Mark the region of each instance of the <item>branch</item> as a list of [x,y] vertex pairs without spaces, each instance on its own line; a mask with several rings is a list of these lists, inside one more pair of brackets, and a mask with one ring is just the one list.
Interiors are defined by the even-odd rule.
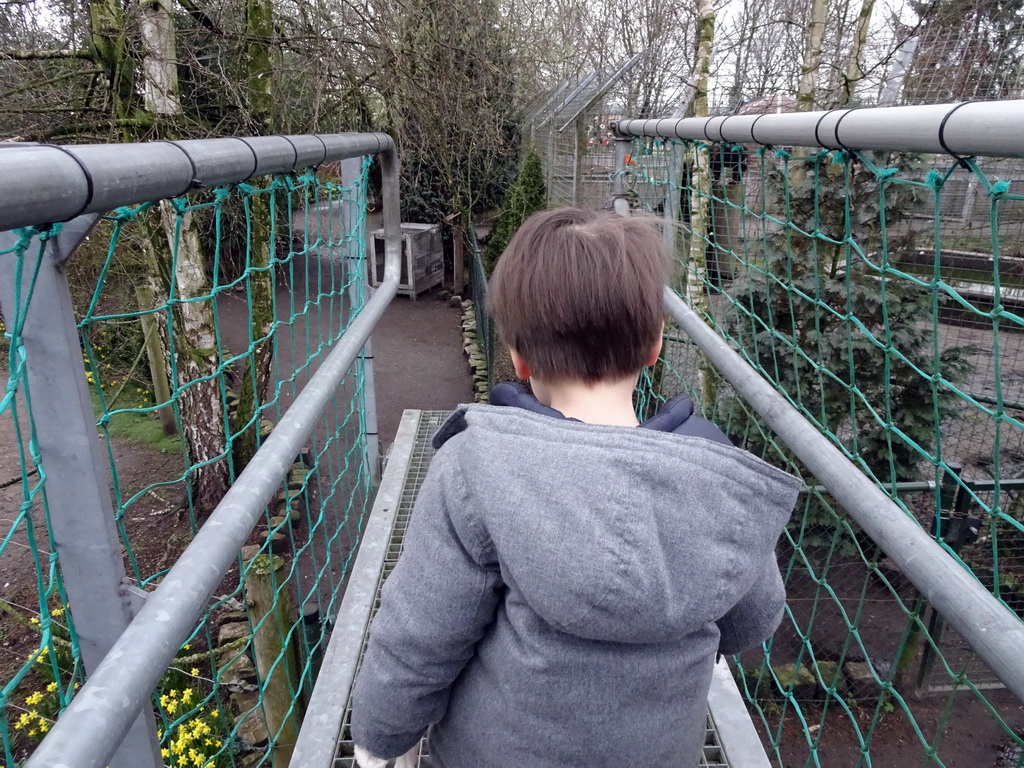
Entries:
[[99,138],[93,131],[99,128],[103,128],[112,124],[117,127],[151,128],[155,121],[150,115],[137,118],[126,118],[109,121],[99,121],[95,123],[67,123],[56,126],[37,135],[36,138],[43,141],[59,138],[70,137],[78,138],[84,135]]
[[226,38],[227,36],[208,15],[191,0],[177,0],[184,10],[204,28],[216,36]]
[[22,61],[33,60],[76,59],[92,60],[92,55],[88,50],[80,49],[78,50],[14,50],[0,51],[0,60],[18,60]]
[[66,106],[40,107],[32,108],[0,108],[0,114],[49,114],[72,113],[82,113],[86,112],[95,113],[102,113],[108,110],[83,106],[78,106],[68,105]]
[[99,74],[103,71],[99,69],[87,69],[68,73],[40,82],[33,82],[2,94],[0,94],[0,103],[10,97],[18,94],[52,85],[81,76],[86,76]]

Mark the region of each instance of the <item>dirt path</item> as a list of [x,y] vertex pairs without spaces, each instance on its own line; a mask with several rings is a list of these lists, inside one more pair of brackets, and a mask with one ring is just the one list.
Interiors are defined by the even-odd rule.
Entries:
[[428,409],[450,409],[461,403],[472,402],[472,382],[463,352],[458,310],[434,298],[434,294],[426,293],[415,302],[403,297],[396,298],[382,320],[374,337],[380,439],[389,442],[393,441],[403,410],[407,408]]

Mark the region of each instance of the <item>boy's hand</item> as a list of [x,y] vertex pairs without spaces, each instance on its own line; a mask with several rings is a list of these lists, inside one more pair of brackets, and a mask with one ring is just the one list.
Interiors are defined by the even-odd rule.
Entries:
[[[354,751],[357,764],[360,768],[387,768],[388,764],[387,760],[374,756],[365,749],[356,745]],[[417,764],[418,750],[418,745],[416,745],[405,754],[397,758],[395,762],[395,768],[416,768]]]

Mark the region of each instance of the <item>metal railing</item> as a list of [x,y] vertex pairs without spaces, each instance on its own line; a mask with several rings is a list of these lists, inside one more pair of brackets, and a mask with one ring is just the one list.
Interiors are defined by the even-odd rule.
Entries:
[[[1017,710],[1024,697],[1024,606],[1015,589],[1024,566],[1024,521],[1018,503],[1017,459],[1009,440],[1024,430],[1016,404],[1016,346],[1024,324],[1017,300],[1016,269],[1023,202],[1011,158],[1024,157],[1024,100],[688,119],[619,121],[613,204],[616,211],[645,210],[674,222],[665,232],[677,266],[665,307],[683,333],[667,335],[662,361],[643,383],[641,399],[662,399],[682,387],[738,444],[803,477],[808,487],[779,547],[790,602],[782,628],[763,650],[735,660],[741,687],[780,765],[885,764],[894,757],[878,724],[896,710],[904,719],[885,730],[920,744],[925,764],[960,765],[971,761],[945,733],[963,727],[1003,743],[1007,765],[1024,765]],[[962,219],[949,226],[942,196],[946,182],[965,173],[988,198],[987,212],[967,248]],[[934,691],[948,696],[937,710],[916,698]],[[956,655],[947,643],[954,634],[968,645],[967,655]],[[955,695],[970,697],[955,720],[949,718]],[[934,667],[947,684],[925,685]],[[1003,693],[981,693],[1001,684],[1019,701]]]
[[[341,134],[66,147],[43,145],[0,145],[0,303],[14,349],[12,379],[24,392],[9,387],[2,409],[12,408],[31,391],[34,471],[23,467],[27,511],[35,501],[26,484],[34,473],[44,477],[47,514],[73,625],[85,672],[85,683],[69,702],[25,765],[90,767],[162,765],[151,706],[153,691],[193,632],[216,591],[284,481],[292,489],[290,471],[352,366],[357,363],[375,325],[396,293],[400,267],[398,159],[392,139],[385,134]],[[381,285],[354,316],[260,446],[154,591],[146,593],[128,586],[104,469],[64,264],[101,213],[125,206],[179,197],[197,188],[224,188],[217,205],[246,180],[371,155],[380,157],[383,175],[383,219],[386,238],[385,279]],[[307,176],[304,186],[284,178],[278,187],[290,196],[295,187],[308,205],[313,183]],[[183,202],[177,210],[178,224],[191,211]],[[50,624],[42,594],[44,628]],[[287,630],[286,645],[297,630]],[[278,263],[272,258],[263,273]],[[294,385],[296,373],[285,373]]]

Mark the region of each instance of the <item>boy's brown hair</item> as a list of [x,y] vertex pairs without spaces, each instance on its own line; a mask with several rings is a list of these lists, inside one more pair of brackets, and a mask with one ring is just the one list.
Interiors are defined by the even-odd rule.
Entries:
[[487,302],[504,343],[520,355],[536,377],[550,382],[619,380],[636,374],[647,364],[652,349],[661,334],[663,320],[662,293],[669,269],[666,250],[654,219],[634,218],[573,208],[562,208],[534,214],[520,227],[499,260],[489,285]]

